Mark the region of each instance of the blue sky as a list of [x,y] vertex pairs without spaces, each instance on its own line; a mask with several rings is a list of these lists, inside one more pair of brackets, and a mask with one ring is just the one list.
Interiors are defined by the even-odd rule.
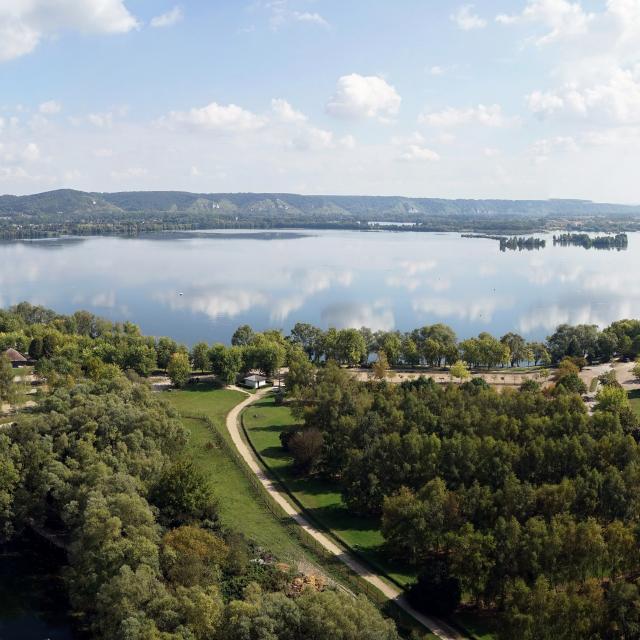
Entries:
[[545,198],[568,197],[640,203],[637,169],[640,147],[640,0],[488,0],[474,4],[428,0],[247,0],[63,0],[26,0],[0,4],[0,193],[29,193],[63,186],[90,190],[181,189],[200,191],[290,191],[308,193],[356,193],[448,197]]

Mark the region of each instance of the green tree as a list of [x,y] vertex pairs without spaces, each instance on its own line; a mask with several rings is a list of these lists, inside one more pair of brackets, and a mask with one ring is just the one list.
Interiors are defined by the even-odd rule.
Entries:
[[365,341],[361,333],[355,329],[343,329],[338,331],[336,339],[336,353],[339,362],[350,366],[354,366],[364,362],[368,354]]
[[5,354],[0,354],[0,402],[12,404],[16,401],[18,387],[14,380],[15,376],[15,371],[9,358]]
[[187,587],[211,585],[220,581],[221,573],[227,562],[229,555],[229,549],[225,542],[218,536],[197,526],[186,525],[167,531],[162,540],[161,560],[163,572],[171,582]]
[[245,347],[251,344],[255,336],[253,329],[249,325],[245,324],[237,328],[232,337],[231,342],[232,346]]
[[168,337],[160,337],[155,345],[157,365],[160,369],[167,369],[170,361],[173,354],[179,351],[179,346],[176,341]]
[[194,465],[192,461],[186,460],[180,460],[164,470],[150,491],[150,501],[160,508],[162,518],[172,525],[186,524],[198,520],[216,522],[218,505],[211,486],[204,476]]
[[471,374],[466,364],[460,359],[450,367],[450,375],[455,378],[461,381],[470,378]]
[[209,346],[204,342],[197,342],[192,348],[190,356],[192,365],[194,369],[203,372],[209,367]]
[[43,341],[41,337],[35,337],[30,341],[28,352],[31,359],[35,360],[39,360],[43,355]]
[[227,385],[234,384],[243,367],[243,350],[239,347],[227,347],[222,344],[214,344],[209,353],[212,371],[223,385]]
[[187,354],[183,353],[174,353],[171,357],[167,367],[167,374],[174,385],[180,388],[185,386],[190,377],[191,367]]
[[372,366],[372,370],[374,377],[379,380],[383,380],[388,375],[389,363],[385,351],[379,351],[377,355],[377,359]]
[[302,398],[307,390],[314,384],[315,378],[315,367],[309,360],[305,352],[295,348],[289,355],[288,370],[285,377],[285,382],[287,394],[290,398]]

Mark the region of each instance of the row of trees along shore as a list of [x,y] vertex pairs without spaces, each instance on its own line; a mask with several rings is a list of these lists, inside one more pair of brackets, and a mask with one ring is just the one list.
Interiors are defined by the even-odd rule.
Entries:
[[519,334],[510,332],[498,338],[486,332],[460,341],[453,330],[444,324],[429,325],[409,332],[330,328],[325,331],[308,323],[297,323],[286,337],[279,329],[256,332],[247,325],[240,326],[233,335],[231,345],[198,343],[190,349],[168,337],[156,338],[142,335],[138,327],[130,322],[114,323],[82,310],[67,316],[27,303],[21,303],[8,310],[0,310],[0,352],[12,347],[28,355],[35,363],[36,372],[53,384],[85,375],[96,380],[108,375],[111,369],[130,370],[146,377],[158,369],[165,370],[180,387],[187,382],[192,371],[213,371],[225,385],[235,382],[238,375],[250,370],[258,370],[271,377],[296,354],[302,351],[312,363],[320,364],[332,360],[346,366],[367,366],[381,354],[390,367],[450,367],[461,360],[474,369],[526,365],[548,366],[559,363],[566,357],[603,362],[615,357],[634,359],[640,355],[640,320],[619,320],[601,331],[594,325],[561,325],[544,341],[529,342]]

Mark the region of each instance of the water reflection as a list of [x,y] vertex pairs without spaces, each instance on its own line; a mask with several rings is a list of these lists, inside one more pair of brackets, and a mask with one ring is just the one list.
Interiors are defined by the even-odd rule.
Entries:
[[158,238],[85,238],[66,241],[0,242],[0,304],[7,305],[26,299],[66,312],[82,307],[116,320],[132,319],[148,334],[169,335],[186,342],[228,340],[238,324],[249,323],[260,329],[271,327],[288,329],[298,320],[324,326],[370,326],[375,329],[409,329],[435,322],[449,323],[462,338],[486,329],[499,334],[516,329],[532,338],[543,337],[560,322],[596,322],[604,325],[622,316],[640,316],[640,285],[636,277],[640,263],[640,237],[630,233],[628,252],[589,252],[579,247],[554,247],[551,241],[543,253],[497,252],[493,243],[463,239],[457,234],[321,231],[310,234],[285,232],[268,235],[244,232],[164,234]]

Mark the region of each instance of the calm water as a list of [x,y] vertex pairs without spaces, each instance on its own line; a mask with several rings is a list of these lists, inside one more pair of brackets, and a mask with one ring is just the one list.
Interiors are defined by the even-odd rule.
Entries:
[[30,540],[29,544],[19,542],[9,546],[0,547],[0,640],[79,640],[79,636],[73,632],[71,623],[66,614],[68,606],[65,596],[65,589],[59,573],[59,563],[62,559],[56,557],[57,551],[39,546],[37,540]]
[[409,329],[438,321],[452,325],[462,338],[487,330],[499,335],[513,329],[531,338],[545,337],[559,322],[604,324],[623,317],[640,317],[640,236],[630,233],[628,250],[622,252],[553,247],[549,236],[546,250],[501,253],[495,240],[465,239],[456,234],[396,232],[315,231],[311,232],[166,234],[144,239],[108,238],[69,239],[0,243],[0,306],[27,300],[67,313],[82,307],[115,320],[129,319],[139,324],[145,333],[171,336],[184,342],[228,340],[236,326],[247,322],[258,329],[273,327],[288,329],[298,320],[326,327],[368,326],[374,329]]

